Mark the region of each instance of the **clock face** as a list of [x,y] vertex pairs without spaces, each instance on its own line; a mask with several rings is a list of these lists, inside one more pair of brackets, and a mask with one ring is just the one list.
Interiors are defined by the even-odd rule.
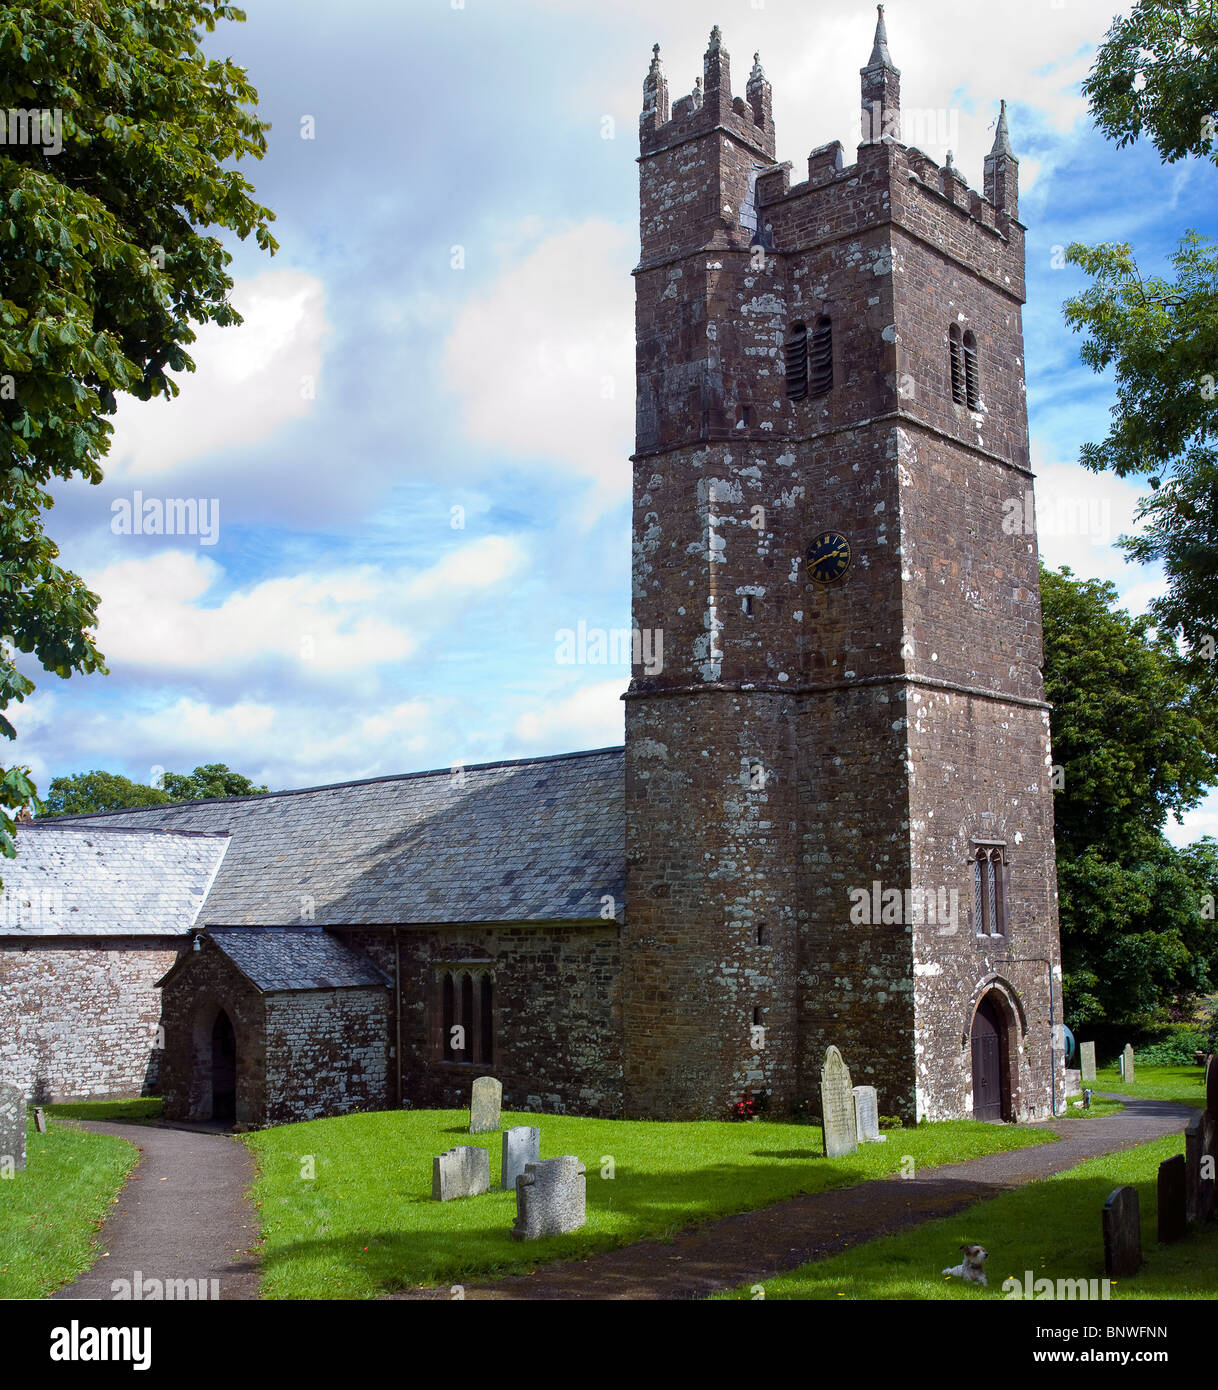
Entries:
[[827,531],[816,537],[809,546],[807,553],[807,572],[810,579],[818,584],[827,585],[841,580],[849,567],[851,559],[851,551],[849,543],[841,533],[834,531]]

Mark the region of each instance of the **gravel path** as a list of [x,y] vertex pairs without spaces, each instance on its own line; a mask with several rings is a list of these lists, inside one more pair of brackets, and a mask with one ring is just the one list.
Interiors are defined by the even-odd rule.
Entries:
[[[258,1239],[257,1215],[245,1196],[254,1177],[254,1159],[242,1143],[224,1134],[146,1125],[77,1121],[81,1128],[126,1139],[140,1148],[141,1156],[100,1236],[106,1252],[70,1285],[53,1294],[54,1299],[111,1300],[116,1296],[111,1284],[119,1280],[143,1281],[144,1297],[156,1294],[147,1281],[192,1280],[196,1297],[255,1300],[258,1296],[257,1262],[248,1254]],[[167,1296],[190,1298],[191,1284],[161,1291]]]
[[[464,1298],[486,1300],[689,1300],[749,1283],[758,1283],[810,1261],[827,1258],[847,1248],[955,1213],[1001,1192],[1076,1166],[1090,1158],[1139,1145],[1183,1129],[1197,1110],[1173,1103],[1121,1097],[1127,1107],[1123,1113],[1102,1118],[1044,1122],[1041,1126],[1062,1136],[1058,1142],[925,1170],[912,1179],[891,1178],[801,1197],[766,1209],[723,1218],[678,1235],[670,1242],[646,1241],[570,1263],[544,1266],[530,1276],[512,1276],[489,1285],[465,1285]],[[449,1290],[409,1290],[392,1296],[399,1299],[450,1299]]]

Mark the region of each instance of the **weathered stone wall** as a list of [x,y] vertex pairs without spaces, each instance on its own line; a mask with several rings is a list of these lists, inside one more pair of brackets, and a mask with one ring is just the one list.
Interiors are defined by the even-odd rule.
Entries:
[[263,1123],[276,1124],[360,1111],[383,1109],[390,1103],[389,1077],[390,1023],[390,991],[375,987],[328,990],[304,990],[267,995],[265,1002],[267,1104]]
[[[607,921],[602,925],[456,927],[443,930],[408,928],[399,929],[402,969],[403,1102],[412,1107],[463,1107],[468,1105],[474,1076],[491,1074],[502,1081],[504,1107],[612,1117],[621,1114],[621,1024],[618,994],[620,959],[617,922]],[[493,1051],[490,1063],[479,1065],[443,1060],[435,984],[439,971],[458,962],[476,962],[493,977]],[[349,938],[393,975],[391,934],[383,934],[380,952],[360,934]],[[391,1039],[395,1026],[391,1008],[387,1031]]]
[[0,1073],[37,1100],[49,1102],[134,1097],[157,1092],[161,1058],[157,1045],[161,1011],[160,993],[154,986],[180,955],[180,938],[116,937],[80,939],[38,938],[0,938]]

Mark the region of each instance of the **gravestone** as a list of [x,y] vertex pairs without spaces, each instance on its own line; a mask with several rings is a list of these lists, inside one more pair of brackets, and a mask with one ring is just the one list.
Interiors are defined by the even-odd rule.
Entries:
[[529,1240],[567,1233],[580,1229],[586,1221],[586,1168],[575,1156],[564,1156],[529,1164],[516,1180],[517,1214],[511,1235],[514,1240]]
[[490,1186],[489,1150],[475,1146],[458,1146],[433,1159],[433,1200],[445,1201],[488,1193]]
[[1128,1084],[1132,1084],[1136,1078],[1135,1074],[1134,1053],[1131,1045],[1127,1044],[1124,1049],[1122,1056],[1122,1074],[1124,1081]]
[[503,1130],[502,1137],[501,1185],[504,1189],[515,1191],[517,1177],[525,1172],[526,1165],[539,1163],[539,1152],[540,1130],[534,1127],[521,1126]]
[[36,1107],[34,1113],[36,1129],[38,1133],[46,1134],[47,1130],[47,1122],[45,1109],[41,1107]]
[[826,1051],[821,1073],[821,1092],[824,1153],[826,1157],[843,1156],[857,1152],[857,1132],[853,1089],[850,1074],[838,1049],[831,1045]]
[[1158,1212],[1158,1239],[1160,1243],[1168,1243],[1181,1239],[1187,1232],[1187,1171],[1185,1155],[1177,1155],[1159,1164],[1157,1190]]
[[1218,1122],[1218,1056],[1211,1055],[1208,1059],[1206,1070],[1206,1109]]
[[1082,1042],[1080,1049],[1080,1060],[1081,1080],[1085,1083],[1089,1081],[1094,1082],[1096,1078],[1095,1042]]
[[1186,1129],[1187,1209],[1189,1222],[1201,1223],[1208,1220],[1214,1208],[1215,1184],[1211,1164],[1206,1162],[1208,1156],[1212,1156],[1215,1140],[1215,1119],[1208,1110],[1190,1121]]
[[499,1131],[500,1126],[500,1118],[502,1095],[502,1083],[493,1077],[478,1077],[473,1081],[469,1133],[474,1134]]
[[0,1178],[6,1171],[24,1171],[26,1164],[26,1101],[23,1092],[11,1085],[0,1082]]
[[873,1142],[885,1142],[887,1137],[879,1132],[878,1115],[878,1102],[876,1088],[869,1086],[857,1086],[853,1088],[856,1123],[856,1137],[858,1143]]
[[1105,1272],[1109,1278],[1118,1278],[1135,1274],[1142,1264],[1142,1255],[1138,1190],[1130,1186],[1122,1186],[1113,1191],[1105,1203],[1102,1214]]

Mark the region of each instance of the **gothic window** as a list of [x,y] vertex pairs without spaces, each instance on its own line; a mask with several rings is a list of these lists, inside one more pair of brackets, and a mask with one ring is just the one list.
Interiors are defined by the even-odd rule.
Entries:
[[827,316],[822,316],[817,322],[813,333],[809,355],[809,394],[813,396],[821,395],[831,391],[833,384],[832,340],[832,322]]
[[474,1065],[490,1064],[493,1059],[494,985],[493,976],[485,969],[438,966],[432,1002],[440,1030],[436,1055],[446,1061]]
[[965,382],[965,401],[969,410],[976,411],[980,409],[980,397],[977,347],[975,335],[971,331],[965,333],[963,339],[964,374]]
[[952,400],[959,405],[966,405],[966,393],[963,348],[961,331],[955,323],[949,327],[949,350]]
[[808,394],[809,364],[809,350],[807,329],[805,323],[797,322],[792,325],[791,337],[785,343],[786,377],[786,391],[789,399],[804,399]]
[[1005,878],[1006,861],[1005,846],[1000,844],[976,844],[973,853],[974,926],[977,936],[999,937],[1007,935],[1006,887]]

